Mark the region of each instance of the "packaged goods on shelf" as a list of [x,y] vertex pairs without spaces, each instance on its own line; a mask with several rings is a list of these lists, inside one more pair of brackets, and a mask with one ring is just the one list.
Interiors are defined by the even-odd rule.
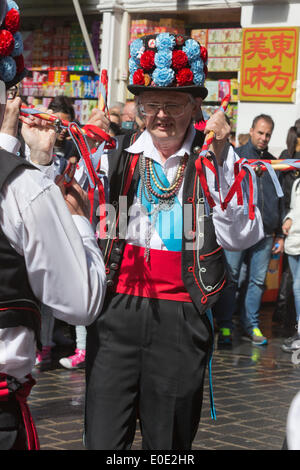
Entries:
[[74,103],[75,117],[79,122],[83,124],[87,122],[90,116],[92,110],[96,107],[97,107],[97,101],[95,100],[75,100]]
[[241,42],[242,40],[242,28],[222,28],[218,29],[209,29],[208,32],[208,43],[230,43]]
[[212,57],[211,59],[209,56],[208,61],[208,70],[211,72],[215,71],[219,72],[224,71],[239,71],[240,69],[240,61],[241,61],[240,57],[230,58],[219,58],[221,57],[216,58]]
[[[27,31],[23,34],[24,40],[24,53],[25,63],[28,68],[40,68],[44,69],[56,67],[61,68],[69,66],[78,67],[83,67],[87,70],[93,70],[90,61],[89,55],[84,42],[80,28],[77,23],[66,25],[56,20],[44,20],[41,27],[31,32]],[[92,25],[90,34],[92,43],[96,58],[99,61],[99,35],[100,25],[99,21],[95,21]]]
[[218,83],[218,100],[221,101],[228,95],[230,94],[230,80],[219,80]]
[[230,120],[231,124],[231,128],[234,133],[236,130],[237,121],[237,117],[238,109],[237,104],[234,104],[230,103],[227,108],[226,113]]
[[230,88],[231,100],[232,102],[236,102],[238,101],[239,93],[239,87],[238,80],[236,79],[231,79],[230,82]]
[[205,82],[205,86],[208,90],[208,94],[206,98],[206,101],[218,101],[218,81],[216,80],[208,80]]
[[191,37],[199,42],[202,46],[207,47],[207,38],[208,30],[206,29],[194,29],[192,30],[191,31]]
[[33,71],[32,77],[26,77],[22,82],[20,86],[20,94],[24,96],[29,96],[33,95],[35,96],[52,97],[62,95],[77,98],[84,98],[97,99],[98,96],[99,80],[98,76],[82,75],[77,75],[64,71],[55,71],[43,72]]
[[241,54],[242,28],[224,28],[222,29],[209,29],[207,36],[208,64],[209,71],[238,71],[240,68]]
[[146,19],[132,20],[130,30],[130,43],[134,40],[142,36],[152,34],[158,34],[164,32],[168,32],[176,34],[185,34],[184,22],[182,21],[170,18],[161,18],[160,21],[151,21]]

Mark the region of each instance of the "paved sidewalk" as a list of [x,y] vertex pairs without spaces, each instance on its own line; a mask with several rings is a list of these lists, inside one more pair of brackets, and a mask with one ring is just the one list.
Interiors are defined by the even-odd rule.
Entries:
[[[282,352],[280,347],[285,335],[281,329],[272,324],[270,310],[266,309],[263,320],[263,332],[270,338],[268,346],[253,346],[235,334],[232,349],[215,350],[213,362],[213,378],[215,402],[217,413],[217,420],[213,421],[210,416],[210,408],[208,384],[208,377],[206,383],[201,423],[192,450],[281,450],[285,435],[286,418],[291,401],[300,388],[300,366],[292,363],[290,354]],[[35,370],[34,375],[37,379],[37,384],[32,391],[29,402],[37,426],[42,450],[83,450],[82,437],[84,405],[84,370],[69,371],[61,368],[54,360],[50,370]],[[141,449],[141,433],[137,431],[133,449],[137,450]]]

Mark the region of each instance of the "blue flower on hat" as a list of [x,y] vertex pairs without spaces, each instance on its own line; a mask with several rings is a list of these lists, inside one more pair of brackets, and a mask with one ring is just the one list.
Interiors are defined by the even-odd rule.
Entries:
[[5,82],[9,82],[13,80],[16,74],[16,64],[15,60],[11,57],[5,57],[0,60],[0,79],[4,81]]
[[129,69],[130,74],[132,74],[139,68],[138,64],[134,59],[130,58],[128,63]]
[[172,51],[170,50],[161,50],[155,54],[155,58],[154,61],[155,61],[155,65],[159,68],[170,68],[172,63]]
[[160,33],[156,38],[156,46],[159,51],[163,49],[167,49],[172,50],[174,47],[176,43],[175,38],[174,36],[169,34],[170,33]]
[[18,32],[14,34],[14,38],[15,42],[14,44],[14,48],[11,55],[14,57],[17,56],[21,55],[23,52],[23,43],[22,36],[20,32]]
[[202,60],[196,60],[191,63],[191,69],[193,73],[194,77],[193,80],[196,85],[203,85],[205,80],[205,75],[203,69],[204,65]]
[[153,80],[156,85],[162,87],[170,85],[173,82],[175,73],[174,72],[171,68],[157,68],[153,71],[152,78]]
[[15,1],[11,0],[7,0],[7,3],[8,11],[12,9],[13,8],[19,11],[19,8]]
[[204,83],[205,79],[205,75],[203,71],[203,69],[196,69],[195,71],[191,65],[191,69],[193,73],[193,81],[195,85],[202,86]]
[[145,48],[144,47],[143,42],[142,40],[138,38],[131,43],[130,48],[130,54],[132,59],[139,64],[139,60]]
[[200,56],[200,46],[198,42],[192,39],[188,39],[182,49],[187,55],[188,59],[190,63],[196,60],[199,60]]

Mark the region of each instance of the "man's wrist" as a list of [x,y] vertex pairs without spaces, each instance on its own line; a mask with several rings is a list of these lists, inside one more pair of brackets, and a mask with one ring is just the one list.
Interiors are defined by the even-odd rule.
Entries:
[[31,162],[37,165],[46,166],[50,166],[52,163],[53,159],[53,155],[52,153],[35,150],[30,150],[30,158]]

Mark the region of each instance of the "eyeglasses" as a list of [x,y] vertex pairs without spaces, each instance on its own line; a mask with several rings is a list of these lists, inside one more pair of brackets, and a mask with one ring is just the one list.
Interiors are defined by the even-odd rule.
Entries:
[[164,113],[172,117],[179,117],[184,114],[186,106],[191,103],[192,103],[192,100],[191,100],[184,104],[170,103],[147,103],[139,104],[139,110],[141,114],[148,116],[153,116],[157,114],[161,110],[159,109],[163,109]]
[[19,91],[17,86],[12,86],[14,87],[9,88],[6,93],[7,99],[8,100],[12,100],[18,95],[18,91]]

